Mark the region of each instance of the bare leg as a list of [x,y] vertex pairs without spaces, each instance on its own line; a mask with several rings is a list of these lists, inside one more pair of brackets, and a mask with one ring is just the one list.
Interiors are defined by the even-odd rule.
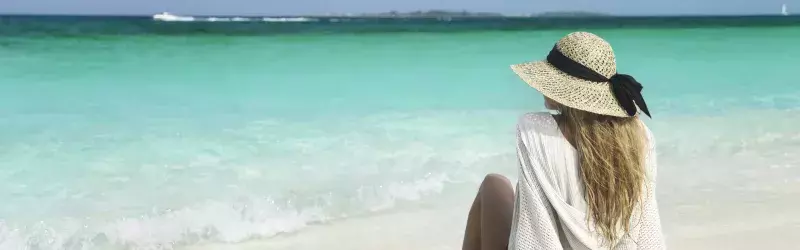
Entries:
[[486,176],[481,185],[477,195],[471,207],[468,218],[462,250],[498,250],[507,249],[513,215],[514,197],[513,187],[508,179],[498,174],[491,174]]

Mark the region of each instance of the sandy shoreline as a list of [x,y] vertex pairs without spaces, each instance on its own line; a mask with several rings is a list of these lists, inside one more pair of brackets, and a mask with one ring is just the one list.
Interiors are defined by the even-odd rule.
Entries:
[[[460,249],[464,211],[445,213],[441,210],[431,210],[404,212],[346,220],[327,225],[312,226],[297,233],[284,235],[262,240],[257,240],[235,244],[207,244],[180,248],[186,250],[246,250],[265,249],[278,250],[311,249],[341,249],[364,250],[385,249],[455,250]],[[775,212],[786,216],[787,221],[766,221],[757,216],[736,221],[735,225],[718,223],[722,221],[730,221],[722,217],[714,218],[692,224],[678,222],[668,223],[674,226],[664,229],[669,249],[734,249],[790,249],[798,243],[796,238],[800,233],[800,220],[788,217],[789,213]]]
[[714,235],[705,235],[701,237],[693,238],[676,238],[670,239],[670,245],[667,245],[672,249],[770,249],[793,249],[797,247],[798,243],[798,235],[800,235],[800,223],[794,223],[792,224],[782,225],[769,228],[760,228],[752,230],[741,230]]
[[461,213],[453,213],[444,217],[434,209],[420,212],[405,212],[351,219],[340,221],[332,224],[312,226],[297,233],[283,235],[263,240],[258,240],[235,244],[210,244],[186,247],[181,250],[246,250],[265,249],[278,250],[301,249],[350,249],[354,250],[381,249],[391,250],[396,249],[453,249],[460,248],[461,229],[457,230],[452,230],[461,220]]

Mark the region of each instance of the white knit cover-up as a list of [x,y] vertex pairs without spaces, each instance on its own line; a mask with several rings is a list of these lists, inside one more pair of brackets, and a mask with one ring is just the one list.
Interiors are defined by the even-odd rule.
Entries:
[[[563,136],[553,116],[548,113],[531,113],[525,115],[519,120],[517,130],[517,147],[519,166],[519,178],[516,189],[516,198],[511,232],[508,250],[534,250],[567,249],[584,250],[609,249],[608,245],[601,246],[601,239],[587,219],[586,204],[577,159],[577,151]],[[631,231],[614,243],[612,249],[620,250],[639,249],[665,249],[655,194],[656,160],[654,139],[648,128],[647,132],[648,150],[646,161],[649,182],[644,193],[645,197],[631,219]]]

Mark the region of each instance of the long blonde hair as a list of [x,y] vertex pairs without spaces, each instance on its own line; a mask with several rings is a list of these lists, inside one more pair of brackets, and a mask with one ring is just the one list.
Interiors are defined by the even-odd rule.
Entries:
[[635,209],[642,199],[642,194],[645,187],[646,175],[644,166],[646,137],[644,129],[637,117],[616,117],[596,114],[559,105],[564,128],[566,134],[578,151],[580,171],[585,190],[585,197],[588,207],[588,218],[602,238],[604,244],[610,247],[623,235],[630,231],[630,219]]

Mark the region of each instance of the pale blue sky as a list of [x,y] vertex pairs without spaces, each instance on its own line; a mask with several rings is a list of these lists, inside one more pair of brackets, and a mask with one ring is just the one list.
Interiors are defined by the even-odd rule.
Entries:
[[[103,14],[120,15],[143,14],[147,15],[165,11],[169,11],[177,14],[196,15],[302,15],[311,14],[382,12],[391,10],[406,11],[422,9],[439,9],[499,12],[509,14],[526,14],[550,11],[566,11],[573,10],[592,11],[623,15],[667,15],[726,14],[730,15],[753,14],[776,14],[780,12],[781,5],[785,3],[789,5],[790,12],[800,13],[800,0],[0,0],[0,13],[57,14]],[[796,6],[797,11],[792,11],[792,6]]]

